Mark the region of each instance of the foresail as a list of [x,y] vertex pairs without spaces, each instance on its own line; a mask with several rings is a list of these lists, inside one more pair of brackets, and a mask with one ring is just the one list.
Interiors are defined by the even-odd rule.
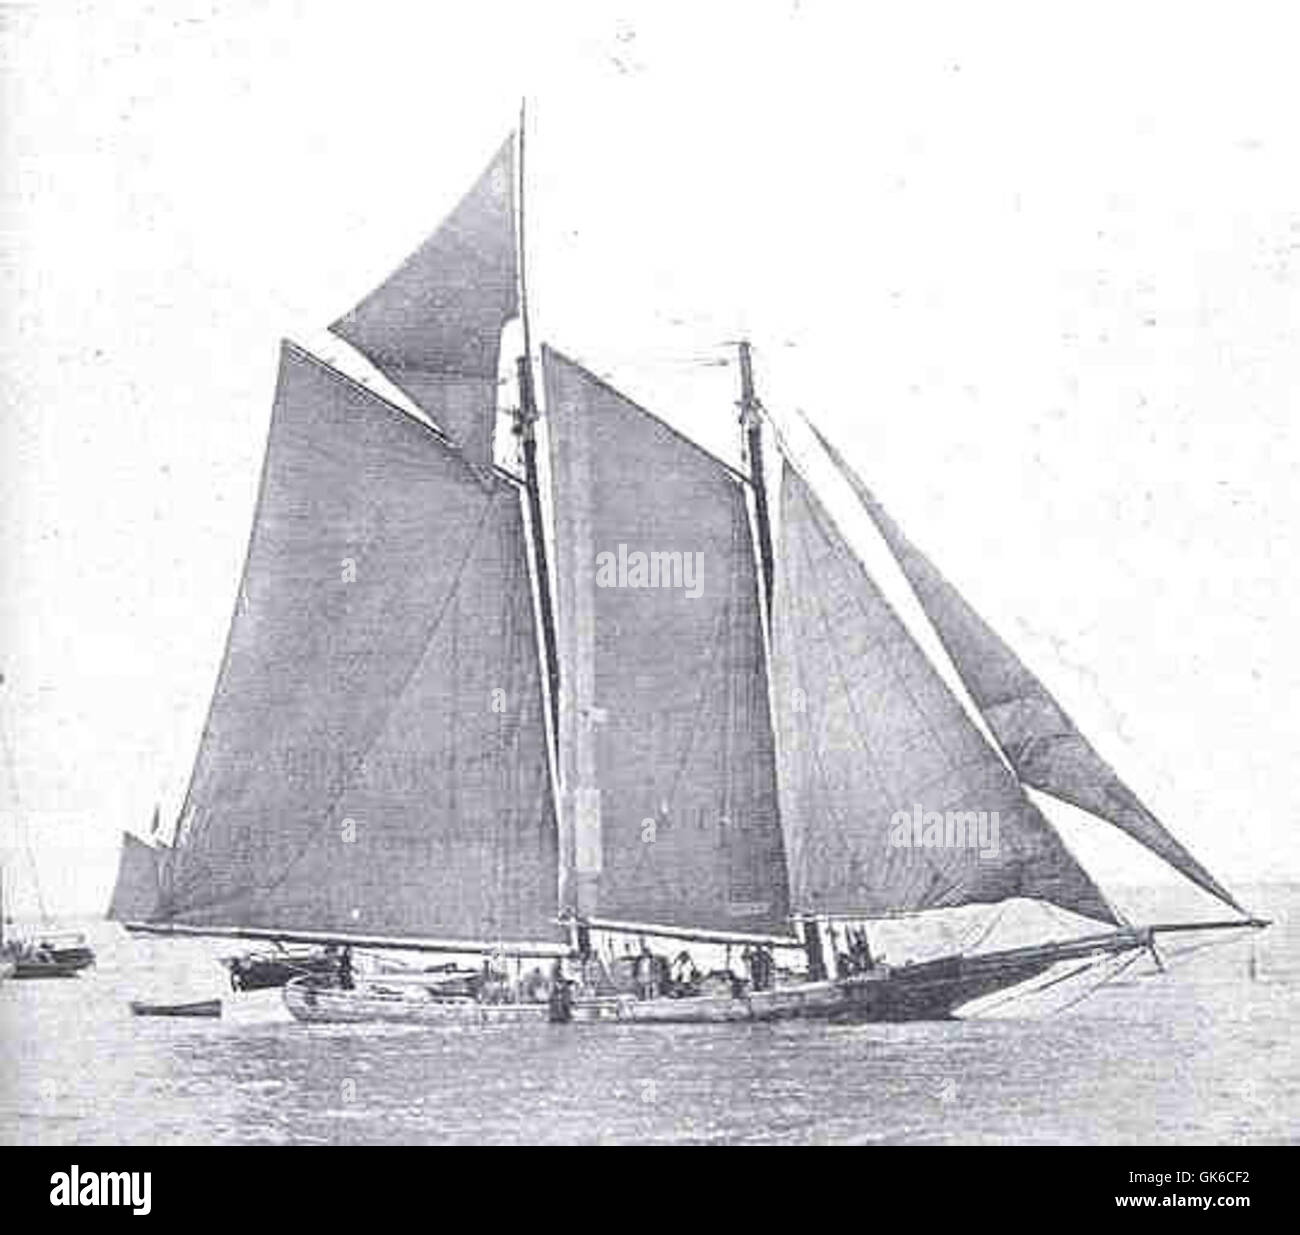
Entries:
[[144,842],[128,832],[124,832],[117,876],[107,914],[108,919],[123,922],[142,922],[151,919],[158,910],[160,898],[160,865],[162,850]]
[[866,508],[900,566],[972,698],[1018,777],[1029,785],[1102,818],[1131,835],[1195,883],[1240,912],[1245,912],[1215,878],[1177,841],[1098,754],[1043,685],[922,553],[917,551],[849,465],[814,427],[817,438]]
[[904,627],[812,491],[791,467],[785,465],[773,610],[773,711],[777,725],[782,818],[795,912],[868,917],[1021,897],[1040,898],[1092,918],[1113,923],[1116,918],[1099,891],[997,756]]
[[567,904],[588,917],[733,932],[787,930],[788,896],[777,808],[774,759],[754,552],[742,483],[724,465],[557,352],[543,349],[554,486],[558,628],[561,663],[561,787],[569,865],[575,870]]
[[557,843],[544,733],[538,658],[519,495],[514,485],[468,463],[429,429],[307,354],[285,347],[261,489],[239,602],[178,835],[161,918],[183,924],[416,938],[517,941],[557,939]]
[[491,460],[501,330],[518,312],[516,283],[518,266],[514,201],[514,139],[513,134],[447,220],[383,283],[330,328],[370,360],[458,443],[468,457],[481,462]]

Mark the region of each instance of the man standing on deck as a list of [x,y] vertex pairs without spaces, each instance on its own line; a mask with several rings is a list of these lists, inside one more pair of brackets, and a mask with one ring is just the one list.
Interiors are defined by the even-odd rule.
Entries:
[[658,967],[656,963],[657,958],[651,952],[646,943],[642,940],[640,953],[636,962],[636,976],[641,999],[654,999],[658,994]]
[[352,990],[354,986],[353,978],[351,950],[349,946],[344,946],[340,953],[338,963],[338,980],[340,988],[344,990]]

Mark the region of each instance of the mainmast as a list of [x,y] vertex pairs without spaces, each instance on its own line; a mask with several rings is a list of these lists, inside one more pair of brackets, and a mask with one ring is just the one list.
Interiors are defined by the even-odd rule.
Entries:
[[[770,510],[767,494],[763,452],[762,405],[755,394],[750,342],[742,339],[737,345],[741,380],[740,421],[744,435],[744,450],[754,497],[754,511],[759,554],[763,600],[762,610],[769,635],[771,631],[774,572],[774,557]],[[803,916],[797,922],[811,980],[822,980],[828,975],[821,934],[821,924],[815,917]],[[766,651],[770,664],[771,648],[769,643]]]
[[774,568],[774,561],[769,508],[766,490],[763,456],[761,404],[755,396],[752,370],[750,344],[746,339],[738,343],[741,383],[740,418],[745,434],[748,465],[755,498],[755,508],[765,607],[770,622]]
[[558,750],[559,732],[559,663],[537,460],[536,423],[539,418],[533,378],[530,323],[527,297],[524,200],[525,196],[525,106],[521,103],[518,142],[518,235],[520,303],[525,353],[517,359],[517,370],[519,405],[515,413],[515,430],[522,444],[526,491],[536,574],[548,690],[550,722],[553,740]]

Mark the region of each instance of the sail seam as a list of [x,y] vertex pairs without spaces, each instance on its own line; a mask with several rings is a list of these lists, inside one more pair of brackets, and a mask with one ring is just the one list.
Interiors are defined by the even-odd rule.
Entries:
[[499,494],[491,494],[485,502],[473,536],[468,539],[468,544],[440,610],[400,689],[395,692],[376,724],[369,740],[324,805],[321,819],[311,826],[308,835],[278,874],[268,882],[234,889],[225,895],[193,903],[186,907],[187,912],[210,909],[233,902],[246,895],[266,894],[277,889],[286,881],[319,838],[325,827],[332,822],[332,815],[342,796],[352,785],[352,778],[363,769],[366,756],[383,734],[394,710],[423,664],[430,646],[458,595],[460,582],[483,533],[487,518]]

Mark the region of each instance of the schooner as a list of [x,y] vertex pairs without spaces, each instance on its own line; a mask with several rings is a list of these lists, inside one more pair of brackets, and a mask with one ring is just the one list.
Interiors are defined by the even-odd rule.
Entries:
[[[285,342],[252,531],[223,659],[187,792],[169,846],[126,837],[110,915],[134,931],[523,958],[552,966],[544,994],[497,996],[462,978],[292,979],[283,993],[299,1019],[726,1021],[794,1017],[933,1019],[1062,965],[1145,952],[1160,932],[1260,926],[1116,776],[1038,680],[895,525],[867,487],[815,427],[811,437],[879,531],[938,636],[967,697],[949,685],[885,597],[755,394],[747,344],[740,349],[742,469],[735,469],[552,347],[539,350],[544,400],[538,401],[523,270],[522,124],[446,221],[381,285],[330,328],[424,413],[422,419],[299,346]],[[1067,848],[1026,789],[1054,796],[1127,833],[1233,911],[1224,920],[1134,925],[1122,917]],[[1087,923],[1074,938],[892,966],[871,953],[872,923],[1021,899],[1057,907]],[[754,966],[752,982],[619,985],[597,964],[594,938],[631,940],[674,939],[796,959],[792,967]],[[525,349],[516,366],[518,466],[498,465],[495,446],[502,329],[521,316]],[[994,846],[961,844],[961,824],[984,816],[999,824]]]

